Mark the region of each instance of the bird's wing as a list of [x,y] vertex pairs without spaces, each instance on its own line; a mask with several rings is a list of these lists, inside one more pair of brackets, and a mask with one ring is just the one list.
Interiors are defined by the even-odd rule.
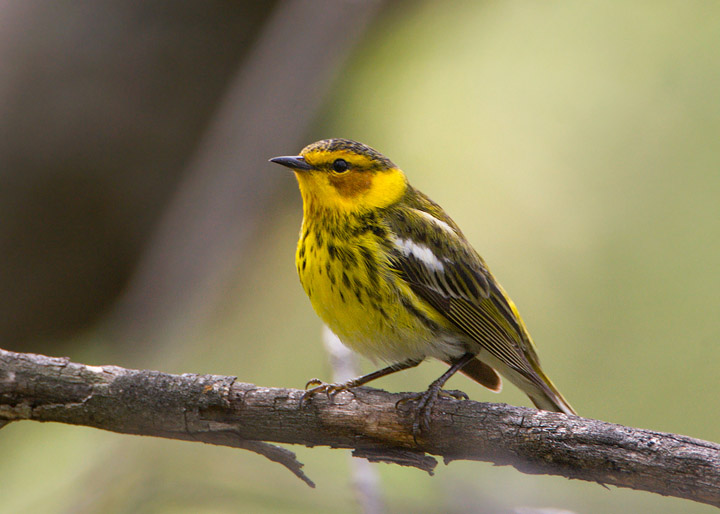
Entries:
[[389,225],[394,235],[391,266],[408,284],[416,295],[429,304],[470,338],[507,366],[521,374],[544,389],[545,384],[537,374],[531,361],[537,362],[535,351],[514,305],[488,271],[485,264],[455,226],[418,209],[408,209],[397,223],[389,216]]

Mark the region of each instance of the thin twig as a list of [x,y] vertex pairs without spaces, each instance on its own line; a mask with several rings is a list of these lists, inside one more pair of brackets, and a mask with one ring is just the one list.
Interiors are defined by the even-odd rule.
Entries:
[[[363,455],[364,458],[352,458],[350,463],[353,488],[362,512],[366,514],[379,514],[386,511],[380,487],[380,480],[378,472],[368,455]],[[325,325],[323,329],[322,339],[330,360],[333,373],[333,382],[342,383],[350,380],[360,375],[357,363],[357,356],[341,342],[339,338]],[[360,457],[354,451],[351,457]]]

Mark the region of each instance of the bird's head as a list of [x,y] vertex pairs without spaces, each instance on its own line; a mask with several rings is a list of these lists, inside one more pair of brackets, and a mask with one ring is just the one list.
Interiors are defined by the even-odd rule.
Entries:
[[407,188],[407,183],[404,173],[387,158],[369,146],[350,140],[337,138],[318,141],[305,147],[298,156],[275,157],[269,161],[291,168],[295,172],[303,199],[305,210],[319,208],[333,211],[348,212],[359,212],[386,207],[400,200]]

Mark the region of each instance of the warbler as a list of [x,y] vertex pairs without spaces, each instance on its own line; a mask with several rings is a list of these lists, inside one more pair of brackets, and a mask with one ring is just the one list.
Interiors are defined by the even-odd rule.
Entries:
[[[295,256],[300,281],[317,314],[349,348],[369,358],[389,362],[390,366],[341,384],[326,384],[314,379],[305,386],[315,385],[306,395],[322,391],[333,393],[362,385],[377,378],[416,366],[429,357],[441,360],[451,367],[424,392],[416,395],[421,422],[427,427],[432,407],[446,381],[458,370],[490,390],[500,392],[502,382],[498,372],[527,394],[537,408],[575,415],[573,409],[541,369],[533,341],[516,307],[453,220],[438,205],[409,184],[405,174],[393,162],[373,148],[351,140],[335,138],[318,141],[304,148],[297,156],[276,157],[269,160],[294,170],[303,200],[303,220]],[[467,397],[455,390],[453,397]]]

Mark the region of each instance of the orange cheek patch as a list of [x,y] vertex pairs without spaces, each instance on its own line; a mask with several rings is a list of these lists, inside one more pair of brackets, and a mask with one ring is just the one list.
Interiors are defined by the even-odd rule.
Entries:
[[368,172],[356,172],[350,171],[349,173],[337,176],[329,176],[329,182],[337,191],[340,195],[346,198],[350,198],[355,197],[369,189],[372,184],[372,175]]

